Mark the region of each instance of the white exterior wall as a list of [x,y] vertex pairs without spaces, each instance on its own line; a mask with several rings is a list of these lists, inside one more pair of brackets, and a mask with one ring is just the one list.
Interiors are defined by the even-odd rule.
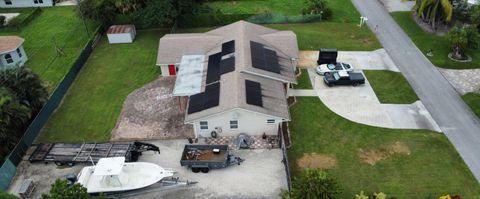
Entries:
[[[159,65],[161,72],[161,76],[166,76],[164,77],[171,76],[169,72],[169,66],[168,66],[169,64],[166,65],[164,64],[160,65]],[[179,64],[173,64],[171,65],[175,65],[176,69],[176,73],[178,73],[178,68]]]
[[[0,54],[0,69],[7,69],[15,67],[18,65],[19,66],[23,66],[28,60],[28,58],[23,47],[23,45],[22,44],[19,48],[22,55],[22,57],[20,57],[16,50],[6,53]],[[8,54],[10,54],[13,60],[13,62],[9,64],[6,60],[4,56]]]
[[[217,135],[220,136],[234,136],[240,133],[245,133],[249,135],[261,135],[264,133],[268,135],[278,135],[278,127],[282,120],[281,118],[266,115],[249,111],[242,109],[235,109],[230,111],[229,111],[200,120],[193,122],[194,130],[197,137],[211,137],[211,133],[216,127],[220,127],[223,131]],[[230,120],[238,120],[238,129],[230,129]],[[208,121],[208,129],[200,129],[200,121]],[[275,119],[275,123],[271,124],[267,124],[267,119]]]
[[110,44],[130,43],[134,43],[133,42],[135,36],[133,32],[128,32],[130,33],[112,34],[107,34],[108,39]]
[[0,8],[9,8],[28,7],[48,7],[53,6],[53,1],[55,0],[43,0],[43,3],[39,3],[35,4],[33,0],[11,0],[12,4],[11,5],[7,5],[5,4],[5,0],[0,0]]

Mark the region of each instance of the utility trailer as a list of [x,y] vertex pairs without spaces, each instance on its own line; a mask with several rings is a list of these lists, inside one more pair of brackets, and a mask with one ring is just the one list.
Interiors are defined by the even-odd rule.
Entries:
[[141,142],[110,142],[108,143],[85,143],[81,144],[63,143],[57,143],[39,144],[29,158],[29,162],[53,162],[57,165],[65,165],[72,166],[77,163],[96,163],[99,159],[109,157],[125,157],[126,162],[135,162],[142,153],[146,151],[155,151],[161,153],[158,147],[152,144]]
[[180,162],[181,166],[187,166],[195,173],[201,172],[208,173],[210,169],[215,169],[224,168],[236,164],[240,165],[244,160],[231,154],[228,149],[228,145],[203,145],[192,144],[188,145],[185,145]]

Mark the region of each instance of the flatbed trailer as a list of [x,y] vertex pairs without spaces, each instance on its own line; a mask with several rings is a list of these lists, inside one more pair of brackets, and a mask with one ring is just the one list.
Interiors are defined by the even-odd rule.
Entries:
[[197,173],[199,172],[208,173],[210,169],[218,169],[227,167],[236,164],[240,165],[244,160],[231,154],[228,149],[228,145],[205,145],[193,144],[185,145],[180,162],[181,166],[186,166],[191,168],[192,172]]
[[153,151],[160,152],[158,147],[152,144],[141,142],[109,142],[107,143],[85,143],[81,144],[71,143],[55,143],[39,144],[29,158],[29,162],[53,162],[58,165],[67,165],[72,166],[77,163],[96,163],[99,159],[109,157],[125,157],[126,162],[133,162],[137,161],[139,156],[145,151]]

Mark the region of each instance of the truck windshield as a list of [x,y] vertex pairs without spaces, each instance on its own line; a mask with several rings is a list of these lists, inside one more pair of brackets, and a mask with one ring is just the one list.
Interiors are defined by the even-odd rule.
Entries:
[[339,74],[338,73],[334,73],[333,76],[335,80],[339,80],[340,78]]

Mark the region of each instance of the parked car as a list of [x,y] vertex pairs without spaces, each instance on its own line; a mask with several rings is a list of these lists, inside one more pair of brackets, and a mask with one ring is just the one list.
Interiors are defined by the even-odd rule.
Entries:
[[316,67],[316,73],[320,75],[323,75],[335,72],[343,71],[347,71],[348,72],[353,71],[353,67],[349,64],[340,62],[335,62],[337,63],[323,64],[322,64]]
[[328,86],[339,85],[351,85],[356,86],[360,84],[364,84],[365,83],[365,79],[362,73],[361,73],[341,71],[339,72],[335,72],[327,74],[326,73],[324,77],[324,81]]

